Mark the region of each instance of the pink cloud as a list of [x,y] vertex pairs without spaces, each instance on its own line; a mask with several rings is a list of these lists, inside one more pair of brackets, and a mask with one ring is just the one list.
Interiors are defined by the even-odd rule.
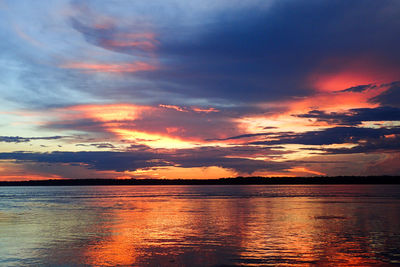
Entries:
[[123,63],[96,63],[74,62],[70,63],[66,63],[59,66],[62,68],[71,69],[76,69],[86,73],[104,72],[107,73],[130,73],[144,71],[152,71],[157,69],[158,67],[145,62]]
[[102,41],[102,45],[103,45],[109,48],[135,48],[140,49],[146,51],[152,51],[156,49],[158,42],[155,38],[155,34],[150,32],[144,32],[142,33],[117,33],[112,35],[112,39]]
[[193,111],[201,113],[201,112],[205,113],[218,112],[220,111],[214,108],[210,108],[206,109],[202,108],[192,107],[192,109]]

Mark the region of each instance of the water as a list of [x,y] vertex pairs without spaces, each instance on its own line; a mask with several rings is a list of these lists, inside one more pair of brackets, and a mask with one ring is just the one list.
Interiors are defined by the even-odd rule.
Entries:
[[71,187],[0,187],[0,266],[306,266],[315,265],[334,266],[383,266],[400,265],[400,185],[279,185],[273,186],[245,185],[241,186],[105,186]]

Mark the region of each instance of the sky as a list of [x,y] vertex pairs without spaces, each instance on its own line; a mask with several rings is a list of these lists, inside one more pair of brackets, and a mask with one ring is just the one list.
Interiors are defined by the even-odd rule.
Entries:
[[48,1],[0,0],[0,180],[112,178],[203,179],[244,176],[400,175],[400,0],[373,0],[331,1],[325,0],[201,0],[135,1],[113,0]]

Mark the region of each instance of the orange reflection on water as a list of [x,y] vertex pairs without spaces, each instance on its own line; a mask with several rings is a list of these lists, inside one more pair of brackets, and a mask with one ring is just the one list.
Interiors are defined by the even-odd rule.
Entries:
[[[240,244],[243,249],[240,254],[241,258],[251,261],[259,259],[276,259],[280,254],[279,266],[307,266],[311,265],[324,266],[376,266],[374,265],[385,266],[382,262],[374,258],[374,254],[371,250],[371,246],[366,238],[359,238],[353,239],[346,236],[350,234],[346,226],[352,218],[339,215],[329,215],[344,213],[342,208],[327,210],[325,205],[311,199],[303,197],[295,199],[278,198],[273,201],[252,200],[253,213],[258,215],[252,217],[252,220],[241,229],[242,243]],[[277,264],[274,260],[268,263]]]
[[[370,228],[377,225],[369,225],[368,220],[363,221],[364,216],[369,216],[369,209],[353,209],[352,205],[356,205],[357,199],[326,199],[302,197],[308,189],[299,186],[299,194],[291,188],[289,193],[282,192],[285,188],[278,187],[270,194],[293,195],[289,197],[246,197],[248,190],[252,191],[253,196],[262,193],[256,186],[238,187],[220,186],[206,187],[212,197],[204,197],[204,187],[188,186],[164,186],[150,187],[120,187],[115,189],[117,195],[122,190],[122,196],[104,198],[92,203],[93,209],[102,208],[104,220],[100,221],[93,230],[103,232],[86,245],[83,256],[87,265],[94,266],[209,266],[228,264],[252,266],[264,265],[297,266],[322,265],[327,266],[366,266],[375,265],[384,266],[386,263],[376,258],[376,240],[369,238]],[[224,197],[233,193],[236,197]],[[135,192],[136,188],[140,188],[141,192]],[[378,232],[384,229],[374,228]]]
[[[173,205],[166,207],[167,202],[148,199],[138,201],[134,198],[118,198],[118,200],[112,199],[105,199],[105,201],[96,204],[107,207],[113,207],[111,218],[101,225],[101,229],[107,229],[108,236],[86,247],[85,256],[87,263],[92,266],[129,266],[137,264],[139,259],[150,252],[144,251],[150,246],[155,245],[165,249],[170,240],[184,240],[185,236],[189,236],[192,229],[185,227],[190,219],[180,211],[184,208],[181,203],[175,201]],[[160,258],[163,253],[158,252]]]
[[[131,229],[127,228],[123,228],[118,231],[119,233],[113,235],[109,238],[93,245],[90,245],[85,253],[85,257],[88,263],[93,266],[103,266],[108,265],[119,266],[123,265],[124,266],[130,265],[136,262],[137,254],[134,243],[130,243],[135,240],[130,239],[131,234]],[[116,229],[113,229],[114,232]]]

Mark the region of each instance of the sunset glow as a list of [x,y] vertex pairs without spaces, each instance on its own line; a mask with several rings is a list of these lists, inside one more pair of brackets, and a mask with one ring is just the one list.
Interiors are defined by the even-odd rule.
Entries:
[[151,266],[174,267],[249,266],[396,266],[400,264],[400,83],[400,0],[88,0],[0,0],[0,266]]
[[[0,2],[2,49],[3,55],[0,59],[1,93],[0,180],[84,178],[215,178],[231,176],[312,176],[367,175],[399,175],[400,109],[400,62],[398,30],[399,5],[390,0],[372,4],[304,1],[251,1],[239,4],[226,1],[208,3],[177,1],[172,6],[157,0],[150,5],[139,2],[123,1],[117,4],[59,0],[49,5],[40,2],[34,11],[20,3]],[[370,18],[361,23],[359,17]]]

